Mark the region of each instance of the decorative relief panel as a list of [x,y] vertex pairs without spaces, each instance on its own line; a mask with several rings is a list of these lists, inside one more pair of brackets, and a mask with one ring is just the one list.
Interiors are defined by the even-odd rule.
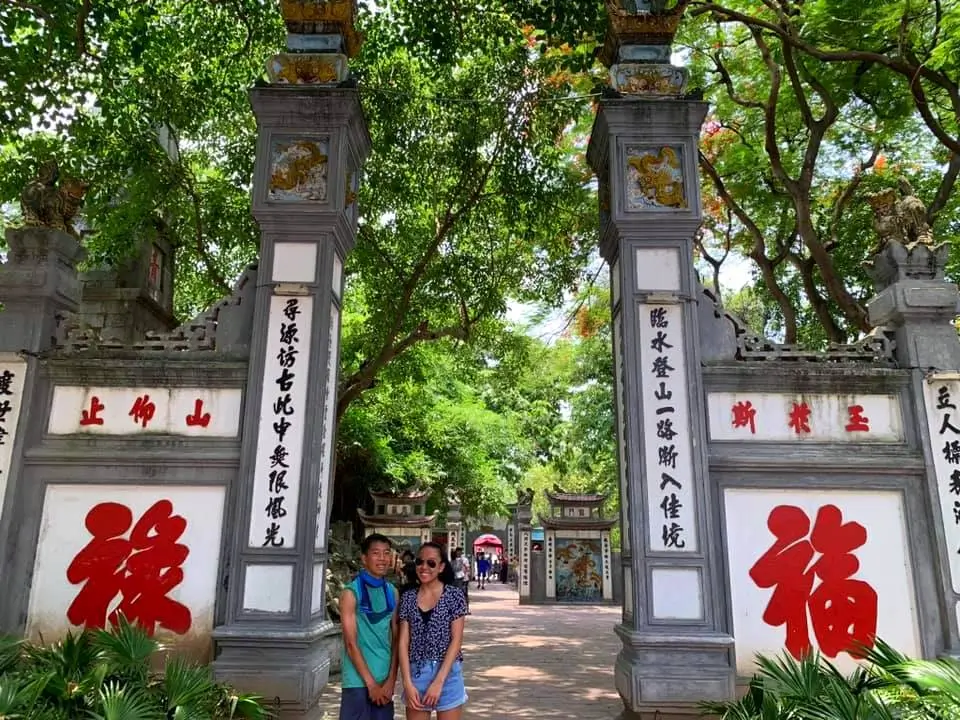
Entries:
[[274,137],[271,142],[270,153],[270,174],[267,199],[271,201],[288,202],[326,202],[328,191],[329,137],[306,138],[284,137]]
[[682,210],[688,207],[684,185],[683,150],[682,146],[672,146],[626,145],[626,209],[630,211],[639,211]]

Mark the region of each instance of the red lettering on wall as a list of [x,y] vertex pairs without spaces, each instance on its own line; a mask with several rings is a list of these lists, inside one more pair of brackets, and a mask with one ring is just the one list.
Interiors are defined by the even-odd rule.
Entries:
[[145,430],[149,423],[153,418],[156,411],[156,405],[150,400],[150,395],[146,394],[138,397],[128,414],[132,417],[135,424],[140,423]]
[[867,432],[870,430],[869,425],[869,419],[863,415],[864,408],[860,405],[853,405],[848,407],[848,412],[849,422],[845,427],[846,431],[851,432]]
[[811,432],[809,421],[811,415],[811,411],[807,403],[794,403],[790,412],[788,423],[790,428],[794,429],[796,434],[807,433]]
[[[770,513],[767,524],[776,541],[751,568],[749,576],[761,588],[774,588],[763,616],[764,622],[775,627],[786,626],[785,647],[798,660],[812,651],[809,633],[811,625],[821,653],[832,658],[844,651],[854,657],[862,657],[864,648],[873,647],[877,627],[878,599],[875,590],[866,582],[852,578],[860,564],[852,551],[864,545],[867,538],[866,528],[855,522],[843,523],[841,510],[834,505],[824,505],[818,511],[812,531],[809,517],[800,507],[776,506]],[[814,590],[814,582],[818,577],[821,583]],[[811,564],[817,552],[820,556]]]
[[756,434],[756,427],[755,422],[756,414],[756,410],[752,405],[752,401],[740,401],[735,404],[732,409],[733,417],[733,428],[749,427],[752,434]]
[[211,414],[203,412],[203,399],[196,399],[194,413],[186,417],[186,425],[189,427],[199,426],[199,427],[207,428],[211,420]]
[[[154,633],[157,625],[178,634],[185,634],[192,625],[191,610],[167,595],[182,582],[184,575],[181,566],[189,554],[189,547],[177,542],[187,528],[187,519],[173,513],[173,504],[168,500],[160,500],[146,511],[126,536],[134,520],[131,510],[123,504],[106,501],[95,506],[86,514],[85,525],[93,538],[74,557],[67,569],[67,579],[72,584],[84,584],[67,610],[67,618],[72,624],[89,628],[104,628],[107,622],[116,624],[122,614],[129,622],[140,624],[150,635]],[[120,602],[110,609],[119,594]]]
[[82,410],[80,426],[90,426],[94,425],[101,426],[104,424],[104,419],[99,417],[99,413],[106,408],[100,400],[98,396],[91,396],[90,406],[88,410]]

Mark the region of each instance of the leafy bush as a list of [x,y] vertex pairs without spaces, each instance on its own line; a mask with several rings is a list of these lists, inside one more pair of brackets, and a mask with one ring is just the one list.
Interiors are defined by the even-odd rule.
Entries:
[[168,658],[161,672],[151,672],[151,660],[162,645],[140,628],[121,619],[117,627],[106,630],[69,634],[61,641],[51,645],[33,645],[17,638],[0,637],[0,718],[24,720],[62,720],[84,718],[91,720],[226,720],[234,718],[265,719],[270,715],[254,697],[241,695],[214,681],[208,667],[190,665],[180,658]]
[[736,701],[702,704],[704,713],[730,720],[960,720],[960,662],[950,658],[931,660],[911,659],[878,640],[874,648],[867,652],[864,664],[846,677],[824,658],[813,654],[799,661],[787,654],[774,658],[757,656],[758,670],[744,696]]

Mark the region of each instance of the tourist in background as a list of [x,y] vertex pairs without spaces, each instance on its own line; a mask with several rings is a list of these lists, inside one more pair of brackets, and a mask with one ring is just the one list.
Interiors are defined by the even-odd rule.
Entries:
[[508,559],[506,555],[502,556],[499,571],[499,579],[500,583],[505,584],[508,582],[509,564]]
[[462,668],[461,644],[467,608],[463,593],[455,586],[454,570],[440,545],[429,541],[420,547],[415,563],[420,587],[406,591],[401,597],[399,613],[399,653],[407,720],[428,720],[434,711],[439,720],[459,720],[467,697]]
[[398,656],[396,646],[399,592],[385,579],[393,558],[392,542],[381,534],[371,534],[363,539],[360,546],[362,568],[358,576],[346,586],[340,598],[340,607],[343,641],[342,664],[342,689],[339,720],[394,720],[393,696],[397,678]]
[[405,550],[402,554],[399,565],[400,589],[401,596],[405,591],[417,587],[417,579],[414,555],[410,550]]
[[490,562],[488,554],[482,553],[478,553],[477,566],[477,585],[478,589],[484,589],[490,568]]
[[468,595],[470,575],[470,563],[464,555],[462,548],[456,548],[453,553],[452,561],[456,583],[463,593],[469,615],[469,595]]

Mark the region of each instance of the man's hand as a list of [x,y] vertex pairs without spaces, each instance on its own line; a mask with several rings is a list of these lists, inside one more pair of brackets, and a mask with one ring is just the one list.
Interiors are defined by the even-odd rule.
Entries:
[[389,694],[388,700],[384,700],[385,694],[384,688],[373,680],[372,678],[366,682],[366,688],[371,702],[378,706],[386,704],[392,697],[392,693]]

